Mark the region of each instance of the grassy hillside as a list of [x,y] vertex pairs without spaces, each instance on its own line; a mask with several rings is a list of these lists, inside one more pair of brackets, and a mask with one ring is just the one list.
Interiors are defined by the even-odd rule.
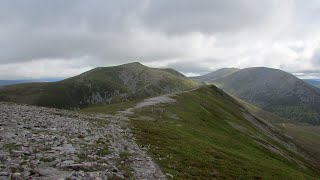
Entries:
[[283,134],[289,135],[290,139],[302,148],[304,149],[304,153],[309,155],[308,156],[311,162],[320,168],[320,125],[316,126],[312,125],[297,123],[292,123],[289,119],[282,118],[273,114],[263,110],[257,107],[238,98],[233,97],[244,106],[245,106],[248,111],[256,117],[263,119],[267,122],[272,126],[275,126],[281,130]]
[[62,81],[50,83],[34,83],[14,85],[4,86],[0,87],[0,100],[16,102],[42,106],[62,108],[80,108],[95,104],[108,104],[136,99],[163,94],[185,90],[193,88],[198,85],[181,74],[171,69],[164,69],[166,70],[151,68],[147,67],[139,63],[131,63],[123,65],[111,67],[102,67],[94,69],[79,75]]
[[301,122],[315,125],[320,124],[320,89],[314,87],[310,85],[290,74],[280,70],[268,68],[251,68],[243,69],[213,81],[212,82],[220,88],[229,93],[238,97],[263,109],[274,113],[282,117],[292,119],[296,122]]
[[311,159],[316,164],[320,167],[320,126],[314,126],[298,124],[288,123],[279,123],[278,126],[282,129],[289,135],[293,137],[293,141],[294,141],[302,146],[309,151]]
[[173,97],[177,102],[173,104],[159,105],[137,109],[130,122],[139,143],[148,149],[162,169],[168,176],[177,179],[212,179],[216,178],[225,179],[319,179],[319,172],[313,168],[300,156],[297,148],[292,144],[290,139],[282,135],[282,133],[268,125],[264,120],[252,116],[243,106],[228,95],[212,85],[211,87],[202,87],[197,90],[178,94]]

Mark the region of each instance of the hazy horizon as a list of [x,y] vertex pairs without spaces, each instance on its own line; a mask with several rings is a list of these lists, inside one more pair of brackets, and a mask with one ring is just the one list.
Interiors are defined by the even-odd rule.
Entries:
[[[15,79],[0,79],[0,81],[17,81],[34,82],[54,82],[69,78],[74,76],[69,76],[67,77],[55,77],[39,78],[35,77],[37,78]],[[320,77],[302,75],[298,73],[290,73],[293,75],[301,79],[309,80],[313,80],[320,81]],[[185,74],[182,72],[180,72],[188,77],[192,77],[201,76],[208,74],[215,71],[210,71],[212,72],[207,72],[200,74]],[[85,72],[87,71],[83,71],[78,74],[73,75],[75,76]],[[236,68],[234,67],[225,67],[223,68],[220,69],[229,68]],[[111,65],[113,66],[124,65],[122,64],[118,64],[116,65]],[[259,66],[265,68],[271,68],[269,67]],[[254,67],[245,67],[248,68],[256,68]],[[163,67],[166,68],[172,68],[170,67]],[[246,69],[244,68],[237,68],[240,69]],[[99,67],[95,67],[92,69],[97,68]],[[141,63],[141,64],[145,65],[146,64]],[[155,67],[150,67],[153,68],[157,68]],[[133,62],[129,62],[127,63],[131,63]],[[20,83],[22,82],[17,82]],[[139,61],[138,63],[140,63]],[[125,64],[127,64],[126,62]],[[218,68],[217,70],[219,70]]]

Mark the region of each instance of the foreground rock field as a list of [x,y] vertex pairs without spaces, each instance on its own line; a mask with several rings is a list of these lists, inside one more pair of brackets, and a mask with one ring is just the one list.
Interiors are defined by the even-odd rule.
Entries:
[[138,146],[135,142],[130,130],[127,126],[128,119],[125,114],[120,112],[116,115],[106,115],[102,114],[88,115],[80,114],[68,111],[0,102],[0,179],[109,179],[166,179],[163,174],[149,156],[145,153],[146,150]]

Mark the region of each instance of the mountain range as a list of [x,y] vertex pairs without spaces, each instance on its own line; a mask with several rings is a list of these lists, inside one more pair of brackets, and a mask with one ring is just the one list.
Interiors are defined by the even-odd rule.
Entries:
[[261,67],[253,67],[255,68],[237,69],[222,69],[204,76],[197,77],[193,78],[206,83],[211,83],[216,85],[220,88],[229,93],[257,106],[263,109],[274,113],[282,117],[288,118],[299,122],[311,124],[320,124],[320,89],[313,86],[296,77],[289,73],[276,69]]
[[46,79],[33,79],[17,80],[0,80],[0,86],[3,85],[7,85],[18,84],[25,83],[40,82],[55,82],[63,79],[61,78],[50,78]]

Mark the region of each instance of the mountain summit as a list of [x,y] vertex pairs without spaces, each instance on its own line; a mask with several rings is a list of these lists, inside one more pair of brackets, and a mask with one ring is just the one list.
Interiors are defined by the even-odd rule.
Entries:
[[117,66],[109,67],[99,67],[86,72],[74,77],[54,83],[31,83],[6,86],[1,87],[0,92],[0,100],[16,102],[42,106],[62,108],[77,108],[95,104],[108,104],[153,96],[186,90],[196,87],[197,84],[180,73],[172,69],[162,69],[150,68],[137,62]]

